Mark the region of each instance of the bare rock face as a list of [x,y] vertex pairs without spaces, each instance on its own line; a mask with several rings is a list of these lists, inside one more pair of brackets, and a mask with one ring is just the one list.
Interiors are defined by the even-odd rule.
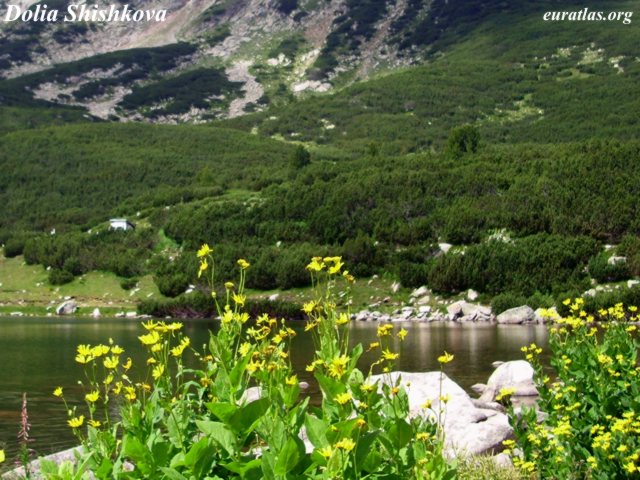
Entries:
[[[390,382],[394,383],[399,377],[409,396],[410,417],[420,415],[440,421],[444,427],[447,455],[497,453],[503,450],[502,442],[512,436],[513,432],[506,415],[496,410],[477,407],[467,393],[444,373],[438,372],[393,372],[387,375],[376,375],[371,377],[372,381]],[[427,409],[423,407],[429,400],[432,408]],[[440,400],[440,395],[449,399],[446,403]]]
[[479,399],[484,402],[493,402],[503,388],[515,388],[514,396],[534,396],[539,395],[533,381],[534,370],[529,362],[522,360],[504,362],[499,365],[490,377],[483,393]]

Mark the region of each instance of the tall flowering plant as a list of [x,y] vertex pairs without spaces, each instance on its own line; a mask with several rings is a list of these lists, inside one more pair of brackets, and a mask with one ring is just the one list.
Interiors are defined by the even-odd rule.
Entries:
[[252,319],[243,309],[246,302],[245,282],[250,263],[240,258],[238,282],[227,281],[218,290],[214,251],[206,244],[196,253],[200,263],[198,276],[207,282],[221,325],[210,337],[205,353],[196,352],[179,322],[150,321],[143,323],[144,333],[138,337],[147,355],[141,372],[134,373],[133,362],[115,342],[95,346],[79,345],[75,360],[84,367],[84,407],[69,407],[60,386],[53,393],[64,401],[69,413],[68,424],[85,448],[75,479],[90,471],[95,478],[260,478],[277,479],[300,478],[452,478],[455,472],[442,456],[442,442],[438,424],[425,416],[409,417],[408,396],[400,381],[373,382],[373,371],[390,372],[399,356],[391,350],[392,336],[401,342],[408,333],[403,329],[395,333],[392,325],[379,326],[378,339],[367,347],[381,353],[366,375],[356,366],[363,352],[362,344],[352,347],[349,341],[349,312],[339,311],[336,300],[339,283],[351,284],[356,280],[345,270],[341,257],[314,258],[307,267],[313,278],[314,298],[302,307],[308,318],[304,329],[313,337],[316,346],[313,361],[305,368],[314,375],[323,396],[319,407],[310,406],[309,397],[303,396],[290,360],[290,343],[297,333],[284,321],[264,315]]
[[517,438],[507,442],[508,451],[512,453],[515,465],[526,474],[544,478],[585,479],[639,478],[640,474],[640,371],[638,364],[637,307],[626,307],[620,304],[592,316],[584,312],[582,299],[564,302],[569,314],[563,317],[549,311],[553,324],[549,330],[549,345],[551,352],[551,372],[545,370],[539,359],[542,349],[533,343],[522,350],[535,369],[535,380],[540,394],[539,409],[543,412],[543,420],[538,423],[538,415],[533,408],[516,415],[511,407],[511,418]]

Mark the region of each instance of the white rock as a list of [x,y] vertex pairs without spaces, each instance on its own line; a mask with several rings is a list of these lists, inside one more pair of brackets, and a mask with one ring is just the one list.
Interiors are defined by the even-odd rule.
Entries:
[[469,289],[467,293],[467,299],[471,301],[475,301],[479,296],[478,292],[472,289]]
[[479,400],[486,402],[493,402],[503,388],[516,388],[514,396],[534,396],[538,394],[537,390],[533,382],[534,369],[529,362],[522,360],[516,360],[503,363],[497,368],[490,377],[487,383],[487,387]]
[[271,302],[278,300],[280,294],[276,293],[274,294],[273,294],[268,297],[269,301],[273,301]]
[[623,256],[619,256],[613,255],[612,256],[608,258],[607,263],[610,265],[615,265],[619,264],[626,263],[627,259],[627,258]]
[[429,292],[428,288],[425,286],[421,286],[413,291],[410,295],[410,297],[414,298],[418,297],[422,297],[428,294]]
[[[627,282],[627,286],[628,288],[632,288],[637,285],[640,284],[640,281],[638,280],[628,280]],[[1,287],[1,283],[0,285]]]
[[535,312],[530,307],[525,305],[506,310],[497,316],[497,322],[500,324],[519,324],[533,322],[535,319]]
[[128,311],[130,312],[126,312],[125,317],[128,318],[137,318],[137,312],[133,311]]
[[451,249],[453,245],[452,244],[444,243],[439,243],[438,245],[440,250],[444,253],[446,254]]
[[78,306],[76,302],[69,297],[65,297],[65,301],[59,305],[56,309],[56,315],[65,315],[74,314],[77,310]]
[[94,318],[97,318],[101,317],[101,313],[99,308],[95,308],[93,311],[91,316]]
[[[502,442],[510,437],[513,432],[509,424],[506,415],[493,411],[485,411],[476,407],[467,393],[458,385],[441,372],[410,373],[406,372],[393,372],[387,375],[380,375],[372,376],[372,380],[390,381],[394,385],[399,376],[408,393],[410,416],[422,415],[443,423],[446,441],[446,448],[449,455],[460,453],[475,455],[486,453],[498,452],[503,450]],[[422,408],[427,400],[431,401],[432,407],[428,409]],[[450,398],[446,403],[440,401],[440,395]]]

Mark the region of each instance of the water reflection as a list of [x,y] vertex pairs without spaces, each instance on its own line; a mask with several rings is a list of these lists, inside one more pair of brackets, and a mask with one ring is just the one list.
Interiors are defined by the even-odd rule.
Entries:
[[[51,395],[56,386],[64,386],[67,398],[82,398],[80,386],[75,382],[83,376],[83,369],[74,361],[75,347],[81,343],[95,344],[104,342],[111,337],[139,364],[144,363],[144,353],[137,338],[141,333],[139,323],[128,320],[68,320],[56,318],[32,319],[0,318],[0,447],[5,446],[10,456],[16,452],[16,436],[20,419],[22,392],[27,392],[32,437],[35,441],[32,446],[40,454],[46,454],[74,444],[74,439],[66,425],[66,413],[60,401]],[[399,369],[409,371],[426,371],[438,369],[437,357],[445,350],[455,355],[455,360],[445,368],[449,376],[466,389],[478,382],[485,383],[492,370],[491,363],[496,360],[504,361],[523,358],[519,347],[534,342],[544,347],[547,343],[546,329],[540,326],[508,326],[436,323],[407,323],[395,326],[395,333],[403,326],[409,332],[404,342],[393,339],[394,349],[401,353]],[[292,345],[292,359],[300,379],[313,383],[305,367],[312,360],[313,348],[311,336],[304,332],[303,324],[295,326],[298,335]],[[216,325],[207,321],[190,321],[185,323],[185,330],[196,349],[207,343],[209,329],[216,329]],[[365,347],[376,339],[377,323],[359,322],[351,325],[351,344],[362,342]],[[364,354],[359,366],[365,371],[377,357],[375,351]]]

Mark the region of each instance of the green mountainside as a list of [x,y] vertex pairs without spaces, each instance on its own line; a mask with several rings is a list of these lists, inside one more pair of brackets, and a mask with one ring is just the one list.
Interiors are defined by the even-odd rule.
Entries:
[[[406,287],[424,285],[449,296],[472,287],[504,307],[513,304],[550,305],[557,296],[585,292],[593,278],[601,282],[620,281],[640,274],[640,222],[637,211],[640,150],[637,113],[640,109],[638,42],[640,35],[635,23],[543,22],[545,10],[577,8],[554,2],[347,1],[339,2],[271,2],[259,41],[212,60],[202,52],[233,43],[237,25],[205,47],[206,40],[251,6],[252,2],[222,2],[205,11],[182,42],[103,53],[0,81],[0,239],[7,257],[23,255],[26,262],[50,267],[49,282],[62,283],[96,269],[135,279],[151,273],[162,295],[177,297],[195,280],[197,268],[191,252],[205,241],[215,246],[221,272],[232,271],[236,257],[246,257],[252,264],[249,287],[265,290],[304,287],[310,282],[304,268],[311,255],[342,254],[357,276],[384,274]],[[226,120],[226,113],[247,99],[249,80],[234,80],[240,61],[251,57],[249,73],[260,87],[262,98],[242,105],[247,114]],[[106,221],[116,215],[132,219],[139,226],[134,233],[108,232]],[[323,12],[331,20],[320,41],[312,42],[311,19]],[[613,1],[588,6],[591,10],[633,11],[633,3]],[[330,87],[330,92],[292,95],[300,81]],[[85,106],[84,100],[116,101],[111,110]],[[80,78],[79,86],[53,96],[51,84],[65,86]],[[611,265],[607,259],[614,253],[628,258],[624,265]],[[444,241],[457,246],[444,256],[437,244]],[[295,26],[291,35],[279,30],[281,23]],[[620,245],[603,254],[604,243]],[[22,60],[11,57],[9,71]],[[372,68],[371,57],[383,60]]]

